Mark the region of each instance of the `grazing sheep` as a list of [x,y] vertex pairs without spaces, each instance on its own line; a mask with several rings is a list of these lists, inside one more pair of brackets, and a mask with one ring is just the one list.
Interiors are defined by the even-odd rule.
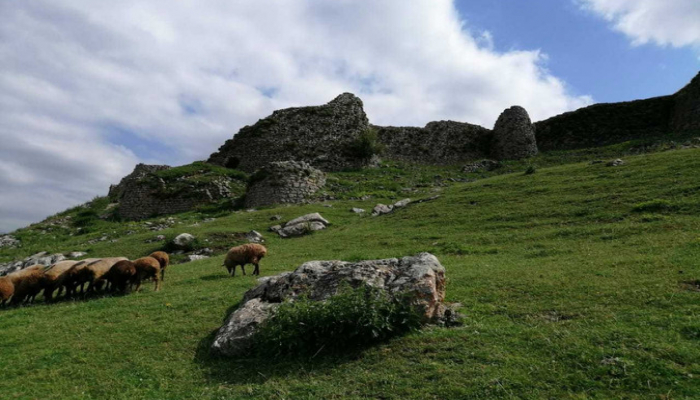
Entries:
[[235,276],[235,272],[236,266],[240,265],[243,275],[246,275],[244,266],[249,263],[255,266],[253,273],[253,275],[259,275],[259,261],[266,255],[267,250],[263,245],[252,243],[238,246],[231,248],[228,252],[224,264],[231,276]]
[[79,271],[78,280],[82,286],[83,283],[88,283],[87,293],[93,292],[96,290],[95,286],[100,284],[100,288],[103,282],[97,282],[102,279],[103,275],[107,273],[113,265],[120,261],[129,260],[124,257],[111,257],[109,258],[104,258],[90,263]]
[[59,296],[63,290],[64,282],[68,271],[75,265],[79,263],[79,261],[69,260],[65,260],[54,264],[48,268],[44,270],[44,280],[43,284],[44,288],[44,298],[48,301],[53,301],[53,294],[56,289],[59,289],[57,296]]
[[14,292],[14,285],[10,277],[6,276],[0,278],[0,306],[5,306],[8,300],[13,296]]
[[161,269],[161,281],[164,281],[165,270],[169,264],[169,257],[167,253],[162,251],[156,251],[148,256],[154,258],[159,261]]
[[43,289],[44,265],[37,264],[15,272],[8,275],[10,278],[14,286],[14,294],[12,298],[11,304],[18,305],[26,301],[31,303],[39,292]]
[[71,297],[75,295],[77,291],[78,286],[80,285],[81,293],[85,292],[83,287],[85,282],[81,280],[81,270],[87,267],[91,263],[100,260],[99,258],[89,258],[80,261],[68,270],[65,274],[63,284],[66,290],[66,296]]
[[116,262],[103,277],[108,283],[108,290],[113,291],[119,291],[124,293],[135,278],[136,274],[136,268],[134,262],[126,260]]
[[155,291],[160,290],[160,263],[154,258],[149,256],[137,259],[133,261],[136,271],[134,281],[136,285],[135,291],[139,291],[143,280],[153,278],[155,282]]

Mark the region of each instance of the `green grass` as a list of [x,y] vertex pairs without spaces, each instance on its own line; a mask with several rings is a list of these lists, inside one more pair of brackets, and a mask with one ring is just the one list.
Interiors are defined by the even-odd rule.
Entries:
[[[44,224],[18,232],[24,247],[0,252],[2,259],[12,259],[39,250],[90,250],[90,255],[139,257],[163,244],[143,242],[156,235],[189,232],[200,238],[223,240],[225,232],[266,231],[276,213],[286,220],[310,212],[321,212],[333,225],[308,237],[283,240],[267,234],[269,254],[261,263],[261,275],[274,275],[315,259],[353,260],[404,256],[427,250],[436,255],[447,269],[447,301],[463,303],[464,327],[428,328],[358,352],[285,360],[212,359],[207,353],[214,332],[255,281],[252,276],[229,278],[221,264],[223,256],[171,267],[160,293],[149,287],[139,294],[0,310],[0,392],[3,398],[212,398],[316,399],[323,398],[444,399],[448,398],[693,399],[700,393],[700,295],[696,283],[700,277],[700,150],[681,150],[625,157],[626,165],[614,168],[583,162],[558,166],[550,153],[531,160],[538,172],[526,176],[527,163],[513,163],[469,183],[447,181],[473,177],[454,167],[422,167],[393,164],[374,170],[332,174],[328,191],[338,198],[330,209],[317,204],[221,214],[214,222],[201,222],[208,214],[190,213],[177,216],[178,226],[161,232],[148,232],[141,223],[97,222],[102,232],[70,236],[61,229],[41,234]],[[401,197],[421,198],[440,193],[438,200],[410,206],[379,218],[352,214],[349,207],[366,208]],[[120,240],[79,247],[87,240],[104,232]],[[363,194],[375,196],[368,200],[350,200]]]

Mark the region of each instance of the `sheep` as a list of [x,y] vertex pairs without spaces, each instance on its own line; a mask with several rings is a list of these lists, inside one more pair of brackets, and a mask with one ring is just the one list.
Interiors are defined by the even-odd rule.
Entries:
[[79,261],[69,260],[65,260],[56,263],[44,270],[44,280],[43,284],[44,288],[44,298],[48,301],[53,301],[53,294],[56,289],[59,289],[58,296],[61,294],[67,273],[73,266],[79,263]]
[[234,247],[229,250],[223,265],[226,267],[231,276],[235,276],[235,272],[236,266],[240,265],[243,275],[246,275],[244,266],[249,263],[255,266],[253,273],[253,275],[259,275],[259,261],[266,255],[267,250],[263,245],[252,243]]
[[160,290],[160,264],[157,259],[149,256],[137,259],[133,261],[136,271],[134,281],[136,285],[135,291],[139,291],[143,280],[153,278],[155,282],[155,291]]
[[103,277],[108,283],[110,291],[119,291],[123,293],[126,292],[127,288],[134,280],[136,276],[136,268],[134,262],[127,260],[122,260],[115,263]]
[[77,287],[80,286],[81,292],[82,294],[84,292],[83,287],[85,281],[81,281],[81,270],[87,267],[91,263],[100,260],[99,258],[89,258],[80,261],[69,269],[65,274],[63,284],[66,290],[66,297],[70,297],[75,295],[77,291]]
[[14,285],[10,277],[6,276],[0,278],[0,306],[5,306],[9,299],[13,296],[14,292]]
[[96,284],[101,286],[102,282],[97,282],[102,279],[103,275],[107,273],[113,265],[120,261],[129,260],[124,257],[111,257],[109,258],[103,258],[88,264],[88,265],[80,270],[78,274],[78,281],[81,285],[87,282],[88,284],[87,293],[94,292]]
[[148,256],[154,258],[159,261],[161,269],[161,281],[164,281],[165,270],[169,264],[169,257],[167,253],[162,251],[157,251],[152,253]]
[[18,305],[25,301],[31,303],[39,292],[43,289],[44,265],[37,264],[15,272],[8,275],[14,286],[14,294],[11,301],[11,305]]

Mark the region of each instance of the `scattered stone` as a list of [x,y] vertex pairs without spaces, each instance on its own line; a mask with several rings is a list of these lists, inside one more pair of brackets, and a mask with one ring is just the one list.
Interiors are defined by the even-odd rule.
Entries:
[[389,205],[389,206],[382,204],[377,204],[373,209],[372,216],[377,216],[387,214],[392,212],[393,210],[393,206]]
[[366,210],[359,208],[351,208],[351,210],[350,211],[357,214],[362,214],[366,212]]
[[282,229],[282,226],[280,225],[276,225],[269,227],[269,231],[273,232],[277,232]]
[[465,165],[462,169],[462,173],[475,173],[484,171],[489,172],[487,171],[492,171],[501,167],[501,163],[498,161],[486,159],[478,161]]
[[394,202],[393,208],[401,208],[407,206],[410,202],[411,204],[411,199],[409,198],[405,198],[407,199],[404,199],[395,203]]
[[183,249],[187,248],[192,245],[195,240],[194,236],[188,233],[183,233],[176,236],[173,240],[173,244],[178,247]]
[[294,219],[286,223],[281,229],[277,230],[278,235],[283,238],[286,238],[302,236],[312,232],[325,229],[330,223],[318,213],[312,213]]
[[277,221],[282,219],[282,216],[280,215],[274,215],[269,219],[272,221]]
[[[436,257],[428,253],[421,253],[415,256],[410,257],[354,262],[332,261],[312,261],[302,264],[294,272],[258,279],[259,285],[245,293],[242,304],[227,319],[217,333],[211,349],[214,353],[230,356],[242,355],[250,346],[255,339],[255,335],[258,326],[272,316],[283,301],[294,301],[299,295],[307,295],[310,300],[323,301],[337,294],[339,286],[344,282],[356,287],[365,284],[393,293],[402,292],[410,296],[412,304],[421,315],[424,323],[437,323],[446,316],[445,295],[445,270]],[[454,319],[450,312],[449,318]]]
[[493,140],[491,152],[496,160],[516,160],[534,156],[538,153],[534,129],[528,114],[526,110],[519,106],[513,106],[502,113],[499,117],[495,125],[493,132]]
[[254,230],[251,231],[245,234],[245,238],[251,243],[264,243],[264,237],[258,232]]
[[187,255],[186,262],[198,261],[199,260],[207,259],[210,257],[203,255],[197,255],[191,254],[193,255]]
[[606,166],[611,167],[616,167],[624,165],[626,163],[621,159],[617,159],[615,160],[609,161],[606,165]]
[[67,257],[70,259],[76,260],[77,259],[83,257],[88,254],[85,252],[71,252],[69,253],[68,253]]

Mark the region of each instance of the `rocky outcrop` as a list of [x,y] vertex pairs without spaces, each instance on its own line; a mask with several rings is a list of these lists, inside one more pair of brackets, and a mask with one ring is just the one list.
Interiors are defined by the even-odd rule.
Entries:
[[141,180],[154,173],[160,171],[169,169],[172,167],[165,165],[150,165],[139,163],[130,174],[121,179],[120,184],[112,185],[109,187],[108,197],[116,202],[122,199],[127,191],[137,185]]
[[415,308],[425,323],[434,322],[443,317],[445,310],[445,270],[436,257],[428,253],[422,253],[412,257],[354,262],[332,261],[311,261],[303,264],[293,272],[259,279],[259,285],[246,293],[240,306],[228,318],[217,334],[211,348],[214,353],[230,356],[241,355],[247,350],[255,339],[255,334],[259,325],[273,316],[276,309],[283,301],[292,301],[300,295],[307,295],[311,300],[322,301],[336,295],[344,282],[353,287],[368,285],[394,293],[402,292],[407,294]]
[[18,239],[11,235],[1,235],[0,238],[0,248],[14,248],[18,247],[22,243]]
[[492,135],[491,130],[472,124],[450,121],[429,122],[424,128],[412,127],[376,127],[378,141],[384,146],[383,157],[388,159],[428,164],[445,165],[488,157]]
[[352,94],[344,92],[326,105],[283,109],[275,111],[272,115],[259,121],[255,125],[245,127],[210,156],[209,161],[211,163],[252,173],[270,163],[280,161],[304,161],[324,171],[337,171],[349,168],[363,167],[372,161],[355,155],[352,150],[354,144],[370,127],[360,99]]
[[251,208],[276,204],[298,204],[306,201],[321,188],[325,185],[326,177],[324,173],[305,162],[283,161],[285,162],[273,162],[260,169],[252,176],[246,192],[245,207]]
[[[60,253],[50,254],[44,251],[30,256],[24,259],[5,263],[0,263],[0,276],[3,276],[30,266],[38,264],[48,266],[60,261],[65,260],[66,256]],[[73,252],[69,254],[75,254],[78,252]],[[85,253],[81,253],[79,254],[85,255]]]
[[526,110],[519,106],[513,106],[502,113],[499,117],[496,123],[493,131],[492,156],[498,160],[517,160],[529,157],[535,156],[538,151],[535,135],[529,116]]

